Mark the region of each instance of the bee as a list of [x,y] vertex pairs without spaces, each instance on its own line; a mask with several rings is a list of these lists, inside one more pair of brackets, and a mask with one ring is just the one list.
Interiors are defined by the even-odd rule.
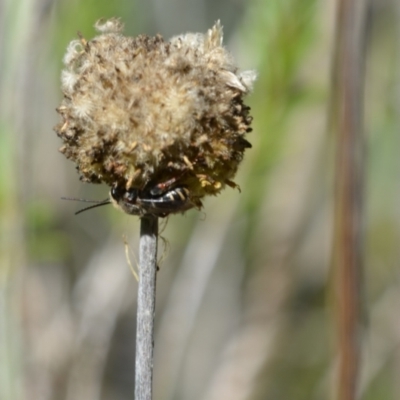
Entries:
[[[189,190],[183,186],[173,186],[176,181],[174,178],[168,181],[156,184],[149,184],[143,189],[132,188],[127,190],[122,186],[114,185],[111,189],[108,199],[101,201],[95,201],[96,204],[82,209],[76,212],[76,215],[93,208],[109,204],[113,204],[118,209],[130,215],[144,216],[145,215],[153,215],[159,217],[165,217],[172,213],[183,212],[198,205],[191,201]],[[81,200],[79,199],[69,199],[72,200]]]
[[189,198],[189,190],[184,187],[176,187],[163,191],[158,185],[147,190],[132,189],[128,190],[114,185],[110,192],[110,202],[117,208],[128,214],[142,216],[148,214],[154,215],[160,217],[165,217],[172,213],[182,212],[194,207]]

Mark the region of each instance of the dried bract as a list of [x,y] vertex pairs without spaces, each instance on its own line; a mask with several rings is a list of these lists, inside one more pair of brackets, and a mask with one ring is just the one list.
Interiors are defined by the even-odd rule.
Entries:
[[82,37],[69,43],[64,59],[65,68],[62,73],[62,88],[64,95],[61,106],[57,109],[63,121],[54,128],[64,143],[60,150],[65,156],[75,162],[83,181],[95,183],[105,182],[108,186],[139,190],[168,181],[177,186],[187,188],[193,205],[201,205],[200,199],[204,196],[217,194],[226,184],[235,185],[232,181],[246,148],[251,147],[245,136],[250,130],[251,118],[248,107],[243,104],[243,96],[251,91],[256,75],[253,71],[239,72],[231,56],[222,45],[222,28],[219,22],[205,34],[183,34],[166,41],[160,36],[150,37],[143,35],[133,38],[122,35],[122,25],[118,19],[97,22],[96,29],[102,34],[88,41]]

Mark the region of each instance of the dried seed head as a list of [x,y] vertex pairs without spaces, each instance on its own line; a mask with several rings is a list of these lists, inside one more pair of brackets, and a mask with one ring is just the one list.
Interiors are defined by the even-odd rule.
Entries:
[[97,22],[95,27],[101,34],[89,41],[81,38],[70,43],[64,58],[65,68],[62,73],[62,88],[64,96],[61,106],[57,110],[62,118],[61,123],[54,128],[65,144],[59,149],[65,156],[75,162],[82,180],[95,183],[103,182],[111,186],[116,184],[124,187],[142,189],[150,183],[158,183],[174,179],[176,184],[188,188],[194,202],[209,194],[217,194],[226,184],[230,185],[246,148],[251,146],[244,137],[250,130],[251,118],[248,107],[243,104],[242,97],[251,90],[256,74],[252,71],[238,72],[231,56],[222,45],[222,28],[219,22],[205,34],[186,34],[174,37],[168,43],[160,36],[150,37],[142,35],[135,38],[123,36],[121,32],[123,27],[118,19]]

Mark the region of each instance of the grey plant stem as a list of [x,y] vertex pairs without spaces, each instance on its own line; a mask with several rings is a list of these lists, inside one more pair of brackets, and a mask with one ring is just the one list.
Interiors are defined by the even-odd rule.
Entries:
[[141,218],[139,253],[139,281],[138,294],[137,317],[136,351],[135,374],[135,400],[152,400],[152,395],[153,358],[154,336],[155,293],[156,289],[157,257],[158,229],[158,218],[150,215]]

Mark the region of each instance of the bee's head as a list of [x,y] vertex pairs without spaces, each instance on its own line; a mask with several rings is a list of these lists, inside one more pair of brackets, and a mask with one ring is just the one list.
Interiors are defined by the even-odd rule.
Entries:
[[123,187],[114,184],[110,191],[110,202],[118,209],[128,214],[133,215],[142,215],[143,213],[142,209],[138,206],[137,201],[139,190],[134,188],[127,190]]

